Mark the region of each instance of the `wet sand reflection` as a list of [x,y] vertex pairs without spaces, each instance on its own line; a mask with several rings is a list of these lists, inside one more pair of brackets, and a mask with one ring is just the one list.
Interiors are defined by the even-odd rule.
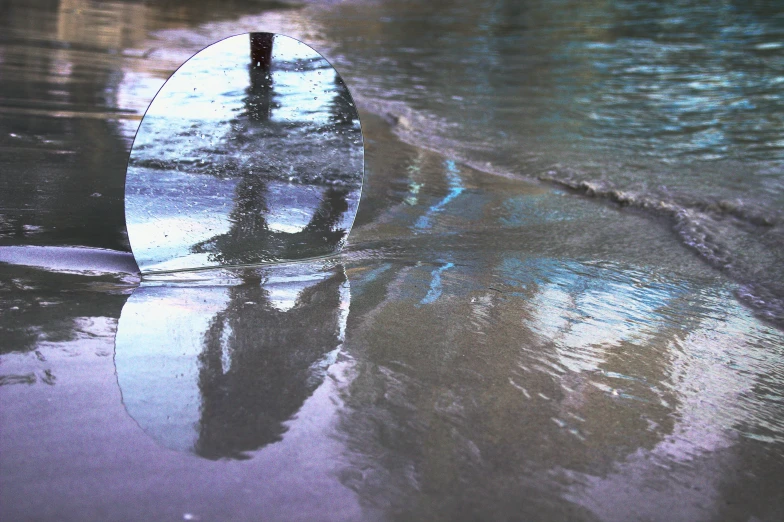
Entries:
[[167,447],[191,452],[209,459],[245,459],[251,452],[281,439],[288,428],[286,424],[324,380],[327,370],[336,360],[343,340],[348,308],[349,283],[341,266],[324,269],[317,267],[290,266],[232,272],[229,286],[142,283],[128,301],[119,320],[115,356],[118,378],[127,411],[148,434]]
[[[169,296],[165,284],[147,285],[123,311],[120,337],[132,338],[135,355],[119,350],[117,371],[124,396],[146,433],[133,423],[120,401],[111,358],[116,321],[131,286],[112,275],[92,276],[1,265],[2,408],[0,518],[137,519],[255,519],[407,520],[411,519],[698,520],[782,520],[783,334],[755,318],[732,297],[732,285],[677,245],[668,229],[624,209],[597,205],[525,183],[475,173],[457,160],[399,143],[380,117],[362,120],[372,141],[370,189],[344,261],[351,281],[351,309],[337,357],[319,386],[317,380],[342,329],[329,317],[334,301],[337,273],[280,291],[257,275],[220,285],[193,282]],[[4,92],[48,102],[46,118],[34,106],[3,105],[0,139],[5,176],[0,181],[2,242],[100,243],[117,219],[79,225],[104,199],[125,168],[122,102],[111,94],[120,73],[132,75],[149,47],[111,52],[88,45],[101,25],[68,48],[53,41],[58,15],[56,2],[46,2],[49,15],[23,22],[24,9],[0,6],[20,31],[1,43]],[[332,12],[314,31],[345,35],[336,52],[369,52],[365,68],[355,62],[355,74],[395,86],[406,74],[379,76],[372,71],[399,63],[412,79],[421,67],[407,46],[386,45],[419,37],[430,50],[433,36],[391,5],[379,5],[395,24],[380,20],[378,8],[351,3],[348,10]],[[576,17],[554,19],[548,5],[530,20],[507,1],[492,31],[515,31],[512,25],[532,22],[560,47],[563,33],[587,21],[595,6],[571,1]],[[489,77],[495,58],[535,59],[538,73],[529,77],[543,93],[558,85],[541,54],[519,54],[519,39],[463,55],[482,59],[470,78]],[[185,23],[201,3],[186,3],[177,11],[157,11],[168,3],[154,5],[157,23]],[[285,331],[289,316],[316,326],[324,346],[314,347],[302,333]],[[279,403],[255,393],[264,380],[283,388]],[[166,37],[204,38],[221,30],[204,25]],[[289,378],[272,375],[250,334],[270,353],[268,366],[283,365]],[[303,339],[303,352],[290,360],[276,345]],[[95,174],[89,194],[67,180],[81,178],[89,168]],[[235,439],[221,427],[241,419],[250,425]],[[139,4],[79,2],[79,9],[119,8]],[[96,107],[59,105],[72,94]],[[515,110],[506,97],[499,97],[490,110]],[[225,216],[234,209],[236,184],[229,187]],[[272,98],[271,122],[288,113]],[[300,292],[313,314],[294,312]],[[197,456],[203,420],[208,429],[202,457]],[[261,366],[259,379],[233,360]],[[553,106],[541,100],[522,109],[550,111]],[[531,137],[541,130],[540,119],[520,117],[532,125]],[[438,79],[455,74],[452,67],[433,70]],[[357,29],[365,42],[380,41],[383,47],[357,45]],[[635,24],[633,30],[658,31],[660,26]],[[572,104],[571,91],[551,90]],[[274,325],[267,340],[260,319]],[[345,369],[345,380],[332,381],[337,368]],[[456,35],[451,43],[478,41]],[[553,20],[568,24],[553,32]],[[441,13],[439,3],[422,6]],[[631,27],[619,11],[620,27]],[[341,296],[341,315],[350,300]],[[279,75],[275,91],[287,85]],[[251,122],[238,117],[234,128]],[[312,214],[296,222],[304,228]]]

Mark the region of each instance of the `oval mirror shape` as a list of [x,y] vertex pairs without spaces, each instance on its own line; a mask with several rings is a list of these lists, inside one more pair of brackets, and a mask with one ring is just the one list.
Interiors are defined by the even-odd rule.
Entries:
[[362,184],[364,153],[359,116],[347,87],[335,69],[315,50],[293,38],[269,33],[251,33],[227,38],[200,51],[185,63],[164,84],[146,111],[133,143],[126,176],[125,195],[126,224],[131,248],[142,274],[223,266],[238,266],[316,258],[337,253],[343,247],[357,211]]

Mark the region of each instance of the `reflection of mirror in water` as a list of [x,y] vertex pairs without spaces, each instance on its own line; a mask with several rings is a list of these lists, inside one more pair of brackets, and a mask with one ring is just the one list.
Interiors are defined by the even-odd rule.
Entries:
[[345,84],[331,65],[311,48],[293,38],[265,33],[229,37],[201,51],[176,71],[156,95],[140,126],[133,145],[126,177],[126,219],[131,247],[142,273],[190,268],[239,265],[311,258],[335,253],[343,246],[357,210],[363,174],[363,144],[357,111]]
[[163,282],[145,281],[128,300],[120,317],[116,339],[115,361],[118,379],[126,410],[148,434],[165,446],[182,451],[190,451],[207,458],[248,458],[247,453],[281,439],[287,428],[286,423],[322,383],[329,367],[337,358],[343,341],[349,302],[349,285],[342,266],[320,267],[307,263],[234,270],[223,280]]

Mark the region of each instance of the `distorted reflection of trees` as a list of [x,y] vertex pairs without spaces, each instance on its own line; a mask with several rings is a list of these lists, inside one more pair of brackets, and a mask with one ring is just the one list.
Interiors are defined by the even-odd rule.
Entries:
[[[231,288],[229,305],[213,318],[204,337],[204,348],[199,358],[200,365],[198,385],[202,398],[201,418],[195,452],[205,458],[249,458],[245,453],[280,440],[287,429],[284,423],[292,417],[323,380],[328,364],[323,359],[340,344],[340,315],[341,287],[347,280],[342,268],[328,278],[302,290],[291,309],[284,312],[274,307],[259,275],[251,275],[240,285]],[[228,365],[224,357],[224,352],[229,354]]]
[[[250,40],[249,84],[244,99],[245,112],[233,126],[236,136],[226,142],[257,143],[262,154],[271,154],[265,148],[273,141],[286,146],[278,150],[283,158],[267,159],[259,165],[251,161],[255,168],[242,168],[234,199],[235,205],[228,218],[232,224],[228,232],[198,243],[190,250],[195,253],[209,253],[209,261],[224,264],[243,264],[312,257],[333,253],[342,247],[348,230],[339,227],[342,214],[349,210],[348,198],[352,187],[336,182],[355,173],[343,172],[312,158],[314,154],[326,155],[330,147],[339,149],[342,154],[349,154],[358,132],[358,115],[344,82],[334,73],[334,96],[326,108],[329,114],[327,126],[305,129],[312,124],[273,121],[271,116],[274,109],[280,107],[285,97],[276,95],[272,71],[272,54],[274,35],[267,33],[251,33]],[[295,174],[287,181],[306,184],[315,178],[319,184],[327,187],[322,194],[320,203],[306,226],[297,232],[270,230],[267,217],[270,213],[269,181],[281,177],[284,168]],[[307,68],[288,68],[302,76]],[[308,150],[315,139],[321,151]],[[301,77],[298,86],[305,90],[306,80]]]
[[212,459],[246,459],[255,450],[282,439],[290,421],[319,386],[340,352],[348,311],[349,281],[342,266],[323,267],[309,264],[235,270],[211,275],[218,278],[192,285],[185,281],[143,282],[124,306],[117,330],[115,364],[126,411],[150,437],[166,447]]

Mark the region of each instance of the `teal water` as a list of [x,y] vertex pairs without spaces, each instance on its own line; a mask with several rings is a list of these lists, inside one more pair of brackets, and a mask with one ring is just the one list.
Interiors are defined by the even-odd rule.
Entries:
[[784,46],[784,11],[778,2],[727,3],[699,2],[549,2],[409,2],[385,2],[378,8],[376,22],[350,31],[344,29],[367,13],[360,8],[346,8],[347,16],[327,16],[326,38],[368,108],[388,116],[403,139],[458,157],[481,170],[527,179],[537,179],[621,206],[668,218],[681,241],[700,257],[741,284],[738,296],[763,316],[780,323],[784,309],[784,220]]
[[[353,223],[360,197],[363,174],[363,144],[358,112],[339,74],[315,50],[289,36],[255,33],[229,37],[205,48],[177,69],[155,96],[136,132],[125,178],[125,223],[131,247],[141,272],[276,262],[335,254],[341,249]],[[270,50],[268,55],[250,56],[258,48]]]

